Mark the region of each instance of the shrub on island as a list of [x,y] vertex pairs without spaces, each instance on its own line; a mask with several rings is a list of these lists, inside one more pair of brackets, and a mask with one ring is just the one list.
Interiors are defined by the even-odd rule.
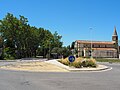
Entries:
[[72,62],[69,62],[68,58],[62,59],[58,61],[63,64],[68,66],[72,66],[76,68],[89,67],[93,67],[93,68],[97,67],[96,60],[95,59],[91,59],[83,58],[79,57],[78,59],[77,57],[75,61],[71,63]]

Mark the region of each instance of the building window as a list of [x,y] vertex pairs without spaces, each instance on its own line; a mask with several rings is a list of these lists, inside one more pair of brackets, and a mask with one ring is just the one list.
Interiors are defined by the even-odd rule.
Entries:
[[101,48],[105,48],[105,45],[100,45]]
[[98,44],[94,44],[94,48],[99,48],[99,45]]
[[107,48],[114,48],[114,45],[106,45]]

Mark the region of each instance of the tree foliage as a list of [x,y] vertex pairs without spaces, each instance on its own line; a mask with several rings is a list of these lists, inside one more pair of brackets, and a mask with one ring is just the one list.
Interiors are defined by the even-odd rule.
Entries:
[[72,42],[71,47],[71,49],[74,49],[75,43],[76,42]]
[[53,53],[57,53],[57,55],[60,55],[69,56],[70,52],[70,49],[67,47],[62,47],[63,43],[61,40],[62,36],[60,36],[56,31],[53,35],[50,31],[43,28],[38,28],[34,26],[29,25],[28,23],[28,19],[23,16],[20,15],[19,18],[15,17],[13,14],[9,13],[1,20],[0,21],[0,53],[1,59],[25,58],[28,57],[37,57],[35,56],[40,55],[46,57],[47,54]]

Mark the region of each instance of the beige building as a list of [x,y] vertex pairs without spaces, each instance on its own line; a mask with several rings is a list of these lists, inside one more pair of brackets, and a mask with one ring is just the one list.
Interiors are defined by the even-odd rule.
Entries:
[[77,55],[79,56],[86,57],[90,57],[90,56],[94,57],[98,58],[96,57],[107,58],[118,58],[119,54],[118,38],[118,36],[116,30],[116,26],[114,29],[114,32],[112,36],[112,41],[95,41],[89,40],[91,41],[87,40],[76,40],[75,43],[74,47],[77,51]]

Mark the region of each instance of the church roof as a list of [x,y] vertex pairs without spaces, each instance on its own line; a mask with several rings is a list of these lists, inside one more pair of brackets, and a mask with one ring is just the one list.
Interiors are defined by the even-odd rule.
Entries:
[[114,26],[114,31],[113,36],[117,36],[116,26],[115,28]]
[[92,41],[92,44],[114,44],[114,42],[110,41],[96,41],[84,40],[77,40],[78,43],[87,44],[91,44]]
[[115,50],[116,52],[116,49],[114,48],[92,48],[95,50]]
[[[113,50],[117,51],[116,50],[115,48],[91,48],[94,50],[110,50],[115,51]],[[87,49],[89,48],[84,48]]]

